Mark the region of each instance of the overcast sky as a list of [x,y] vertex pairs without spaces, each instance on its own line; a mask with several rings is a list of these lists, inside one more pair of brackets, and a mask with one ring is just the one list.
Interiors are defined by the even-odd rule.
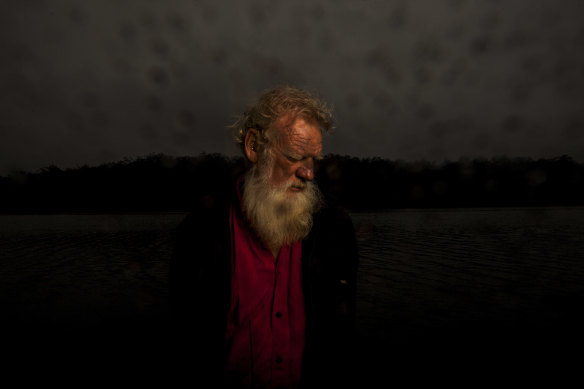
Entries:
[[202,152],[236,155],[228,125],[258,92],[276,84],[288,83],[315,91],[335,107],[336,130],[325,138],[325,153],[349,154],[360,157],[377,156],[393,159],[442,161],[468,157],[552,157],[566,154],[584,162],[584,1],[580,0],[323,0],[289,1],[103,0],[2,0],[0,18],[0,175],[17,169],[32,171],[51,164],[64,168],[97,164],[156,153],[175,155],[197,155]]

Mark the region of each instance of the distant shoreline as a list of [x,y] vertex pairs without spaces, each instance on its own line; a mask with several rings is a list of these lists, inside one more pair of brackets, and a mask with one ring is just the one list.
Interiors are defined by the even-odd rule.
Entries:
[[[465,211],[496,210],[511,210],[516,209],[525,210],[534,209],[532,210],[557,209],[584,209],[584,205],[545,205],[541,206],[492,206],[444,207],[394,208],[372,209],[354,209],[356,210],[346,209],[351,214],[389,213],[406,212],[416,212]],[[71,212],[53,213],[49,212],[43,213],[0,213],[0,216],[62,216],[66,215],[75,216],[109,216],[154,215],[186,215],[191,211],[137,211],[127,212],[121,211],[119,212]]]
[[[409,162],[376,158],[363,159],[339,155],[328,155],[319,164],[316,174],[316,180],[327,202],[354,212],[373,210],[517,207],[584,206],[584,164],[576,162],[569,156],[537,160],[525,158],[465,159],[437,164],[423,161]],[[221,197],[231,188],[232,180],[245,170],[243,158],[206,153],[195,157],[174,157],[158,154],[142,158],[97,166],[63,170],[53,165],[35,173],[16,173],[6,177],[0,177],[0,214],[56,214],[71,213],[120,214],[166,212],[187,212],[201,202],[213,201],[215,197]]]

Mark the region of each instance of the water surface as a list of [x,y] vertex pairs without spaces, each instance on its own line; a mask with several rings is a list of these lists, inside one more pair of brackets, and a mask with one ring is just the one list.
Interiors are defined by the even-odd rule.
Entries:
[[[547,361],[578,352],[583,343],[581,312],[584,302],[584,207],[556,208],[419,209],[352,214],[360,250],[357,305],[357,323],[360,360],[366,376],[374,377],[391,365],[415,369],[422,366],[468,366],[469,361],[531,361]],[[98,215],[0,215],[0,301],[3,311],[3,323],[10,322],[35,327],[95,330],[95,324],[117,328],[119,323],[133,323],[137,328],[149,323],[163,323],[168,313],[168,261],[172,248],[172,231],[185,215],[177,214]],[[157,338],[164,343],[163,331],[169,331],[162,325],[140,332],[139,344],[148,344]],[[128,330],[120,325],[120,332]]]

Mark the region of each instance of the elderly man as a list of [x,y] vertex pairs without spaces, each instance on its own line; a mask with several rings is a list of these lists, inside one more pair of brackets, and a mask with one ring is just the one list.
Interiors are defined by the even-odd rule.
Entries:
[[350,383],[348,373],[354,370],[351,359],[354,355],[354,317],[357,262],[357,250],[353,226],[347,214],[337,207],[327,205],[314,181],[316,161],[322,158],[322,137],[331,126],[331,113],[327,106],[305,90],[284,86],[264,92],[252,107],[241,116],[234,126],[248,166],[245,172],[234,180],[209,192],[179,226],[170,270],[171,290],[179,346],[185,350],[185,370],[192,373],[192,379],[216,386],[241,387],[314,387],[325,384],[339,385]]

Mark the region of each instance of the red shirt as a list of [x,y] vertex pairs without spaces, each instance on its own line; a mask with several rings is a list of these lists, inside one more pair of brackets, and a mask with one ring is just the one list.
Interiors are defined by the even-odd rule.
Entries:
[[277,259],[261,242],[242,215],[240,207],[231,206],[230,221],[232,247],[231,284],[231,300],[228,318],[226,339],[228,348],[227,379],[243,387],[295,387],[299,385],[305,338],[305,315],[302,288],[301,245],[300,241],[282,247]]

